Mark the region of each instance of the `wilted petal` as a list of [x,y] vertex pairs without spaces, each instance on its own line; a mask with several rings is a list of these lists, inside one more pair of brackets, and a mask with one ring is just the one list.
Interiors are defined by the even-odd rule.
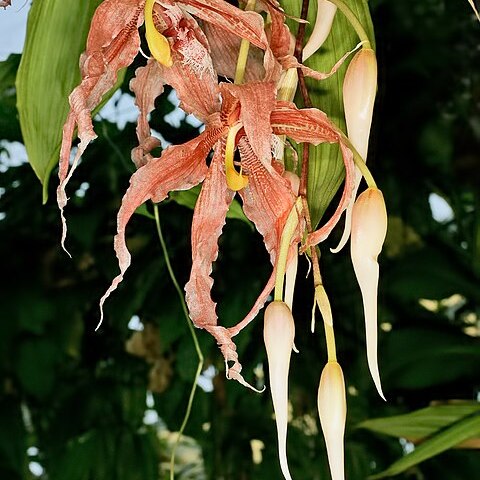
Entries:
[[236,98],[240,104],[240,118],[250,145],[255,155],[264,163],[268,166],[271,162],[271,155],[272,131],[270,123],[270,119],[271,113],[275,106],[276,100],[276,91],[274,83],[265,83],[261,82],[242,85],[221,84],[222,94],[224,97],[228,94]]
[[[57,201],[61,212],[63,229],[62,240],[63,246],[66,234],[66,224],[63,214],[63,210],[68,200],[65,192],[65,188],[68,181],[90,141],[97,137],[92,128],[91,111],[101,102],[102,96],[115,85],[118,70],[131,64],[139,49],[140,43],[138,28],[143,20],[143,4],[137,0],[105,0],[97,9],[93,17],[86,48],[80,59],[80,66],[82,77],[82,82],[72,93],[69,98],[70,106],[70,111],[63,129],[63,136],[60,154],[59,175],[60,184],[57,190]],[[77,126],[80,142],[72,166],[69,173],[69,165],[72,137]]]
[[247,40],[258,47],[264,49],[268,48],[268,44],[263,27],[263,20],[260,15],[252,11],[244,11],[230,4],[223,0],[183,0],[176,3],[193,15],[207,22],[217,25],[231,33]]
[[[203,30],[208,40],[210,47],[210,52],[214,67],[217,73],[222,76],[233,79],[235,75],[235,73],[241,41],[242,40],[239,36],[227,31],[219,26],[205,22],[203,26]],[[244,76],[244,82],[248,82],[261,81],[265,75],[265,70],[263,66],[263,51],[257,47],[251,45],[249,51],[247,65]]]
[[203,328],[207,325],[217,325],[217,316],[215,310],[216,305],[211,298],[211,290],[213,283],[211,276],[212,270],[212,264],[218,256],[218,240],[224,226],[228,209],[234,195],[232,191],[227,188],[225,174],[223,166],[224,148],[224,141],[217,147],[210,167],[196,204],[193,217],[191,241],[192,247],[192,268],[190,279],[185,288],[186,292],[186,299],[192,321],[198,327]]
[[126,245],[125,230],[129,220],[139,206],[150,199],[154,202],[161,202],[172,190],[186,190],[196,185],[204,179],[207,172],[205,160],[212,147],[225,132],[221,127],[210,127],[196,138],[184,144],[168,147],[159,158],[152,158],[149,162],[139,169],[132,175],[129,188],[123,198],[117,218],[117,233],[114,240],[114,246],[120,269],[120,274],[113,280],[111,285],[100,301],[101,322],[103,318],[103,304],[109,295],[117,288],[130,264],[131,257]]
[[287,135],[297,142],[304,142],[317,145],[323,142],[339,143],[345,167],[345,184],[342,196],[336,210],[327,223],[318,230],[307,236],[304,248],[317,244],[325,240],[338,222],[342,213],[346,209],[352,195],[354,184],[354,169],[353,154],[343,141],[340,133],[324,113],[317,109],[298,109],[290,102],[277,102],[277,108],[272,112],[271,121],[273,132],[278,135]]
[[295,199],[289,183],[272,165],[266,165],[259,161],[247,139],[243,137],[239,142],[239,148],[243,167],[248,174],[249,182],[247,187],[239,192],[243,202],[244,214],[255,224],[257,231],[264,237],[264,242],[273,264],[274,264],[280,240],[286,220],[294,204]]
[[160,74],[159,64],[154,59],[150,59],[146,66],[138,68],[135,73],[137,75],[130,81],[130,88],[135,96],[135,103],[139,110],[139,115],[136,130],[139,146],[132,151],[132,158],[138,168],[146,163],[145,156],[154,148],[160,144],[159,140],[151,136],[151,132],[148,120],[148,115],[153,111],[155,99],[163,92],[164,87],[164,83]]
[[[263,165],[255,155],[246,137],[241,137],[238,146],[242,160],[242,164],[248,173],[249,182],[247,186],[239,192],[243,202],[243,209],[245,214],[255,225],[258,232],[262,235],[274,269],[266,284],[249,313],[236,325],[229,328],[230,335],[235,336],[254,319],[267,300],[275,285],[275,263],[282,233],[288,216],[295,202],[295,197],[291,189],[290,184],[272,165]],[[295,239],[291,246],[288,257],[291,260],[296,253]]]
[[249,386],[240,373],[242,368],[239,362],[236,347],[232,340],[232,336],[228,329],[218,325],[218,318],[215,310],[216,304],[211,297],[211,292],[213,281],[211,276],[213,263],[218,255],[218,240],[224,226],[227,212],[234,195],[232,191],[227,188],[225,174],[223,166],[224,148],[224,142],[220,143],[217,147],[209,170],[196,204],[192,224],[192,269],[189,281],[185,287],[186,299],[191,319],[197,327],[206,329],[216,340],[224,356],[227,368],[227,377],[237,380],[244,385]]
[[174,88],[180,101],[180,105],[183,110],[194,115],[203,122],[213,113],[220,110],[220,102],[217,75],[214,70],[206,37],[195,19],[181,9],[177,2],[164,2],[155,5],[155,11],[162,23],[158,27],[169,39],[172,44],[172,51],[173,65],[169,67],[159,66],[160,74],[164,81]]

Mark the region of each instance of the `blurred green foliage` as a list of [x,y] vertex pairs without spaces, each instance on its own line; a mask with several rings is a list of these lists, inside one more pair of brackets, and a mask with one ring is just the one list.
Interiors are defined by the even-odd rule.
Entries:
[[[327,250],[339,240],[340,230],[322,247],[323,278],[331,299],[337,331],[338,355],[344,369],[348,393],[348,419],[346,439],[346,465],[349,480],[362,480],[385,470],[399,459],[408,465],[396,478],[403,480],[454,480],[477,477],[480,466],[478,450],[453,448],[468,422],[468,437],[478,449],[478,402],[452,413],[459,400],[477,402],[480,390],[480,207],[480,73],[479,28],[468,6],[441,0],[405,1],[371,0],[379,63],[379,88],[369,160],[378,183],[384,192],[390,217],[389,233],[382,257],[379,303],[380,368],[388,402],[384,403],[376,394],[366,364],[361,300],[347,252],[333,255]],[[0,479],[147,480],[168,478],[168,462],[174,436],[182,421],[196,367],[195,350],[174,289],[169,279],[152,218],[137,214],[126,232],[134,262],[119,290],[105,305],[106,320],[97,332],[98,301],[118,269],[112,246],[117,210],[133,169],[129,152],[135,145],[135,124],[127,123],[124,129],[98,116],[94,126],[100,137],[90,146],[69,186],[70,202],[66,212],[69,224],[68,246],[73,258],[69,259],[59,246],[60,220],[54,201],[42,206],[42,188],[23,155],[8,159],[7,142],[21,141],[13,86],[20,57],[14,55],[0,65],[0,261],[3,286],[0,295]],[[177,479],[281,479],[277,460],[275,428],[269,394],[257,395],[225,379],[223,361],[215,343],[205,331],[196,332],[206,359],[204,375],[193,404],[193,412],[177,455]],[[296,344],[301,353],[292,358],[290,385],[292,415],[287,444],[293,478],[314,480],[330,478],[316,412],[316,393],[325,355],[322,333],[309,333],[312,288],[305,261],[301,262],[294,304],[297,331]],[[223,324],[235,323],[250,307],[269,274],[270,266],[261,239],[246,222],[230,217],[220,241],[220,256],[214,267],[214,295]],[[160,204],[160,215],[173,267],[182,286],[189,276],[191,209],[173,200]],[[266,364],[261,316],[236,339],[246,378],[262,382]],[[168,141],[181,144],[198,132],[183,119],[176,129],[164,117],[175,108],[165,95],[159,99],[151,124]],[[425,436],[410,433],[419,427],[446,450],[419,465],[404,453]],[[445,220],[435,220],[430,204],[434,199],[447,201]],[[127,94],[134,67],[128,69],[122,91]],[[51,181],[49,198],[55,198],[55,182]]]

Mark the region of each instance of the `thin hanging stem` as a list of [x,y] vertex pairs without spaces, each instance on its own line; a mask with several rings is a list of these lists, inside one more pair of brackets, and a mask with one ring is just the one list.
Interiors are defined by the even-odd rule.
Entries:
[[[243,83],[246,67],[250,45],[249,41],[243,38],[241,41],[235,73],[234,82],[236,84],[241,84]],[[250,11],[254,10],[256,4],[256,0],[248,0],[244,11]]]
[[375,181],[363,158],[361,156],[350,141],[347,136],[341,133],[342,140],[348,147],[352,151],[354,163],[360,171],[364,178],[369,188],[378,188]]
[[328,0],[332,3],[340,10],[347,19],[357,34],[359,38],[362,43],[363,48],[371,48],[371,46],[368,35],[360,22],[357,17],[347,4],[340,0]]
[[179,444],[180,439],[187,424],[191,413],[194,398],[196,391],[198,379],[203,368],[204,358],[192,323],[189,317],[187,308],[182,291],[177,280],[171,264],[166,244],[162,232],[158,210],[158,206],[154,203],[154,212],[156,227],[163,254],[169,275],[174,286],[178,294],[182,307],[183,312],[193,341],[198,359],[198,364],[192,387],[190,393],[186,410],[185,415],[173,446],[170,461],[170,480],[174,480],[175,476],[174,471],[176,450]]

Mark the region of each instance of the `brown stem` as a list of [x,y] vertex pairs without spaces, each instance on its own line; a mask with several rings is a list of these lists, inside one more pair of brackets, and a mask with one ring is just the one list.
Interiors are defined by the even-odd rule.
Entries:
[[[300,181],[299,194],[302,199],[302,211],[305,221],[306,229],[309,234],[313,232],[307,199],[308,170],[309,168],[309,144],[304,143],[302,154],[302,165]],[[314,287],[315,291],[318,286],[323,286],[322,278],[320,271],[317,247],[311,246],[310,253],[312,264]],[[298,68],[298,77],[300,90],[305,108],[312,108],[312,103],[305,81],[302,69]],[[295,56],[300,64],[302,61],[302,54],[305,31],[305,23],[300,23],[296,37],[295,52]],[[325,324],[325,331],[327,339],[327,345],[333,346],[333,353],[329,351],[329,358],[332,353],[335,360],[335,341],[332,326]],[[309,4],[309,0],[303,0],[301,15],[302,21],[307,18]]]

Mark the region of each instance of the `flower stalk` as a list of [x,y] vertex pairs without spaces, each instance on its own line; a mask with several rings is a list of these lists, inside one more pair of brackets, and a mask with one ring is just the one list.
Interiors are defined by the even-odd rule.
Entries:
[[[235,74],[234,81],[235,84],[242,84],[244,79],[250,46],[250,42],[246,39],[242,39],[241,42],[238,57]],[[250,11],[255,10],[256,0],[248,0],[245,7],[245,11]]]

